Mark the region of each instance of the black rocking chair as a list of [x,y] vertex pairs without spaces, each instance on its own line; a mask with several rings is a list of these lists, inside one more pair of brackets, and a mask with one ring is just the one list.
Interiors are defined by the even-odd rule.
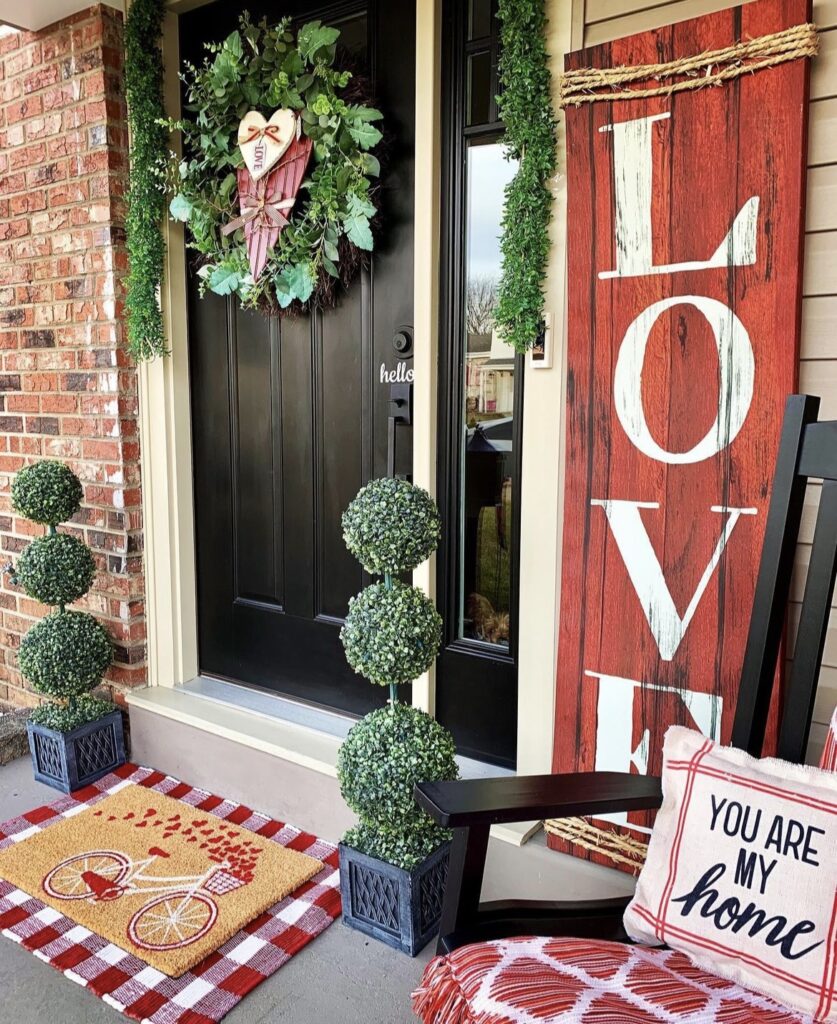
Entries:
[[[793,660],[785,690],[777,752],[778,757],[800,763],[805,756],[837,568],[837,421],[817,422],[820,398],[793,394],[787,401],[731,740],[732,744],[758,757],[761,753],[785,617],[805,492],[809,478],[824,479]],[[438,943],[440,955],[473,942],[524,935],[569,936],[628,942],[621,922],[628,898],[573,902],[509,901],[479,903],[490,830],[493,824],[658,808],[662,799],[660,778],[626,773],[590,772],[422,784],[416,787],[417,802],[440,824],[455,829]]]

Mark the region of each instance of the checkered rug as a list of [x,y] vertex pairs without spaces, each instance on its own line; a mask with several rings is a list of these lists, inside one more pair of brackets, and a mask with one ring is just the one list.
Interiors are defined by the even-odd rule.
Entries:
[[0,931],[129,1017],[146,1024],[216,1024],[248,993],[274,972],[334,921],[341,912],[337,848],[309,834],[257,813],[247,807],[210,794],[155,771],[129,764],[82,790],[0,825],[0,849],[19,842],[35,833],[77,813],[133,783],[180,800],[189,805],[322,861],[326,866],[318,875],[253,921],[187,973],[174,980],[0,878]]

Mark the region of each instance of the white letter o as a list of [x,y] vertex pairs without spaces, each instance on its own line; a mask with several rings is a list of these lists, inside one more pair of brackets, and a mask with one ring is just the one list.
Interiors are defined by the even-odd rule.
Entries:
[[[628,327],[620,347],[614,378],[614,402],[619,421],[633,444],[648,457],[669,464],[692,464],[713,457],[732,442],[743,426],[752,401],[754,382],[754,358],[749,336],[743,324],[730,308],[720,301],[704,296],[674,296],[651,304]],[[692,305],[703,314],[713,331],[718,356],[720,384],[716,419],[708,432],[691,450],[681,453],[670,452],[660,446],[650,434],[642,403],[642,375],[648,337],[655,322],[666,310],[681,304]]]

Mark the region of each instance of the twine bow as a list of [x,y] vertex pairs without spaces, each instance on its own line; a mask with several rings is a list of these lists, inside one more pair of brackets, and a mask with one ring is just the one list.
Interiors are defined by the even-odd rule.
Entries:
[[257,198],[246,194],[241,197],[242,214],[223,226],[221,231],[224,236],[228,235],[251,221],[258,219],[259,223],[255,225],[256,229],[269,226],[268,221],[277,227],[282,228],[288,224],[288,219],[281,211],[291,209],[295,202],[295,198],[278,199],[274,200],[267,199],[262,195]]
[[280,127],[275,124],[268,123],[261,128],[256,125],[250,125],[247,133],[244,137],[239,133],[239,145],[252,143],[261,138],[268,138],[281,146],[285,140],[281,137]]

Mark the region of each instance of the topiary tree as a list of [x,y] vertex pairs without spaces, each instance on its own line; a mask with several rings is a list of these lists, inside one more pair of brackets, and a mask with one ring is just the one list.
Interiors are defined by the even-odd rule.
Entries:
[[441,523],[437,507],[425,490],[395,477],[371,481],[350,504],[343,516],[344,541],[368,572],[383,575],[383,580],[372,584],[351,600],[341,635],[348,663],[371,682],[391,688],[388,705],[367,715],[351,729],[338,755],[338,778],[344,799],[361,821],[344,836],[343,842],[355,849],[410,871],[451,835],[437,825],[414,803],[413,788],[417,782],[456,779],[458,772],[452,735],[428,714],[398,700],[398,685],[414,680],[432,665],[441,644],[442,621],[432,601],[419,589],[393,578],[414,568],[431,555],[439,540]]
[[21,469],[12,484],[12,501],[15,512],[49,528],[47,534],[33,540],[23,551],[15,568],[14,580],[32,599],[57,608],[32,627],[23,638],[19,653],[19,669],[36,691],[54,699],[35,709],[30,717],[39,724],[65,733],[112,712],[114,705],[108,701],[92,697],[89,692],[97,686],[112,659],[112,641],[103,626],[90,613],[66,610],[66,606],[84,596],[92,585],[96,569],[92,553],[81,540],[68,534],[58,534],[56,526],[78,512],[83,491],[78,477],[62,462],[42,461]]

